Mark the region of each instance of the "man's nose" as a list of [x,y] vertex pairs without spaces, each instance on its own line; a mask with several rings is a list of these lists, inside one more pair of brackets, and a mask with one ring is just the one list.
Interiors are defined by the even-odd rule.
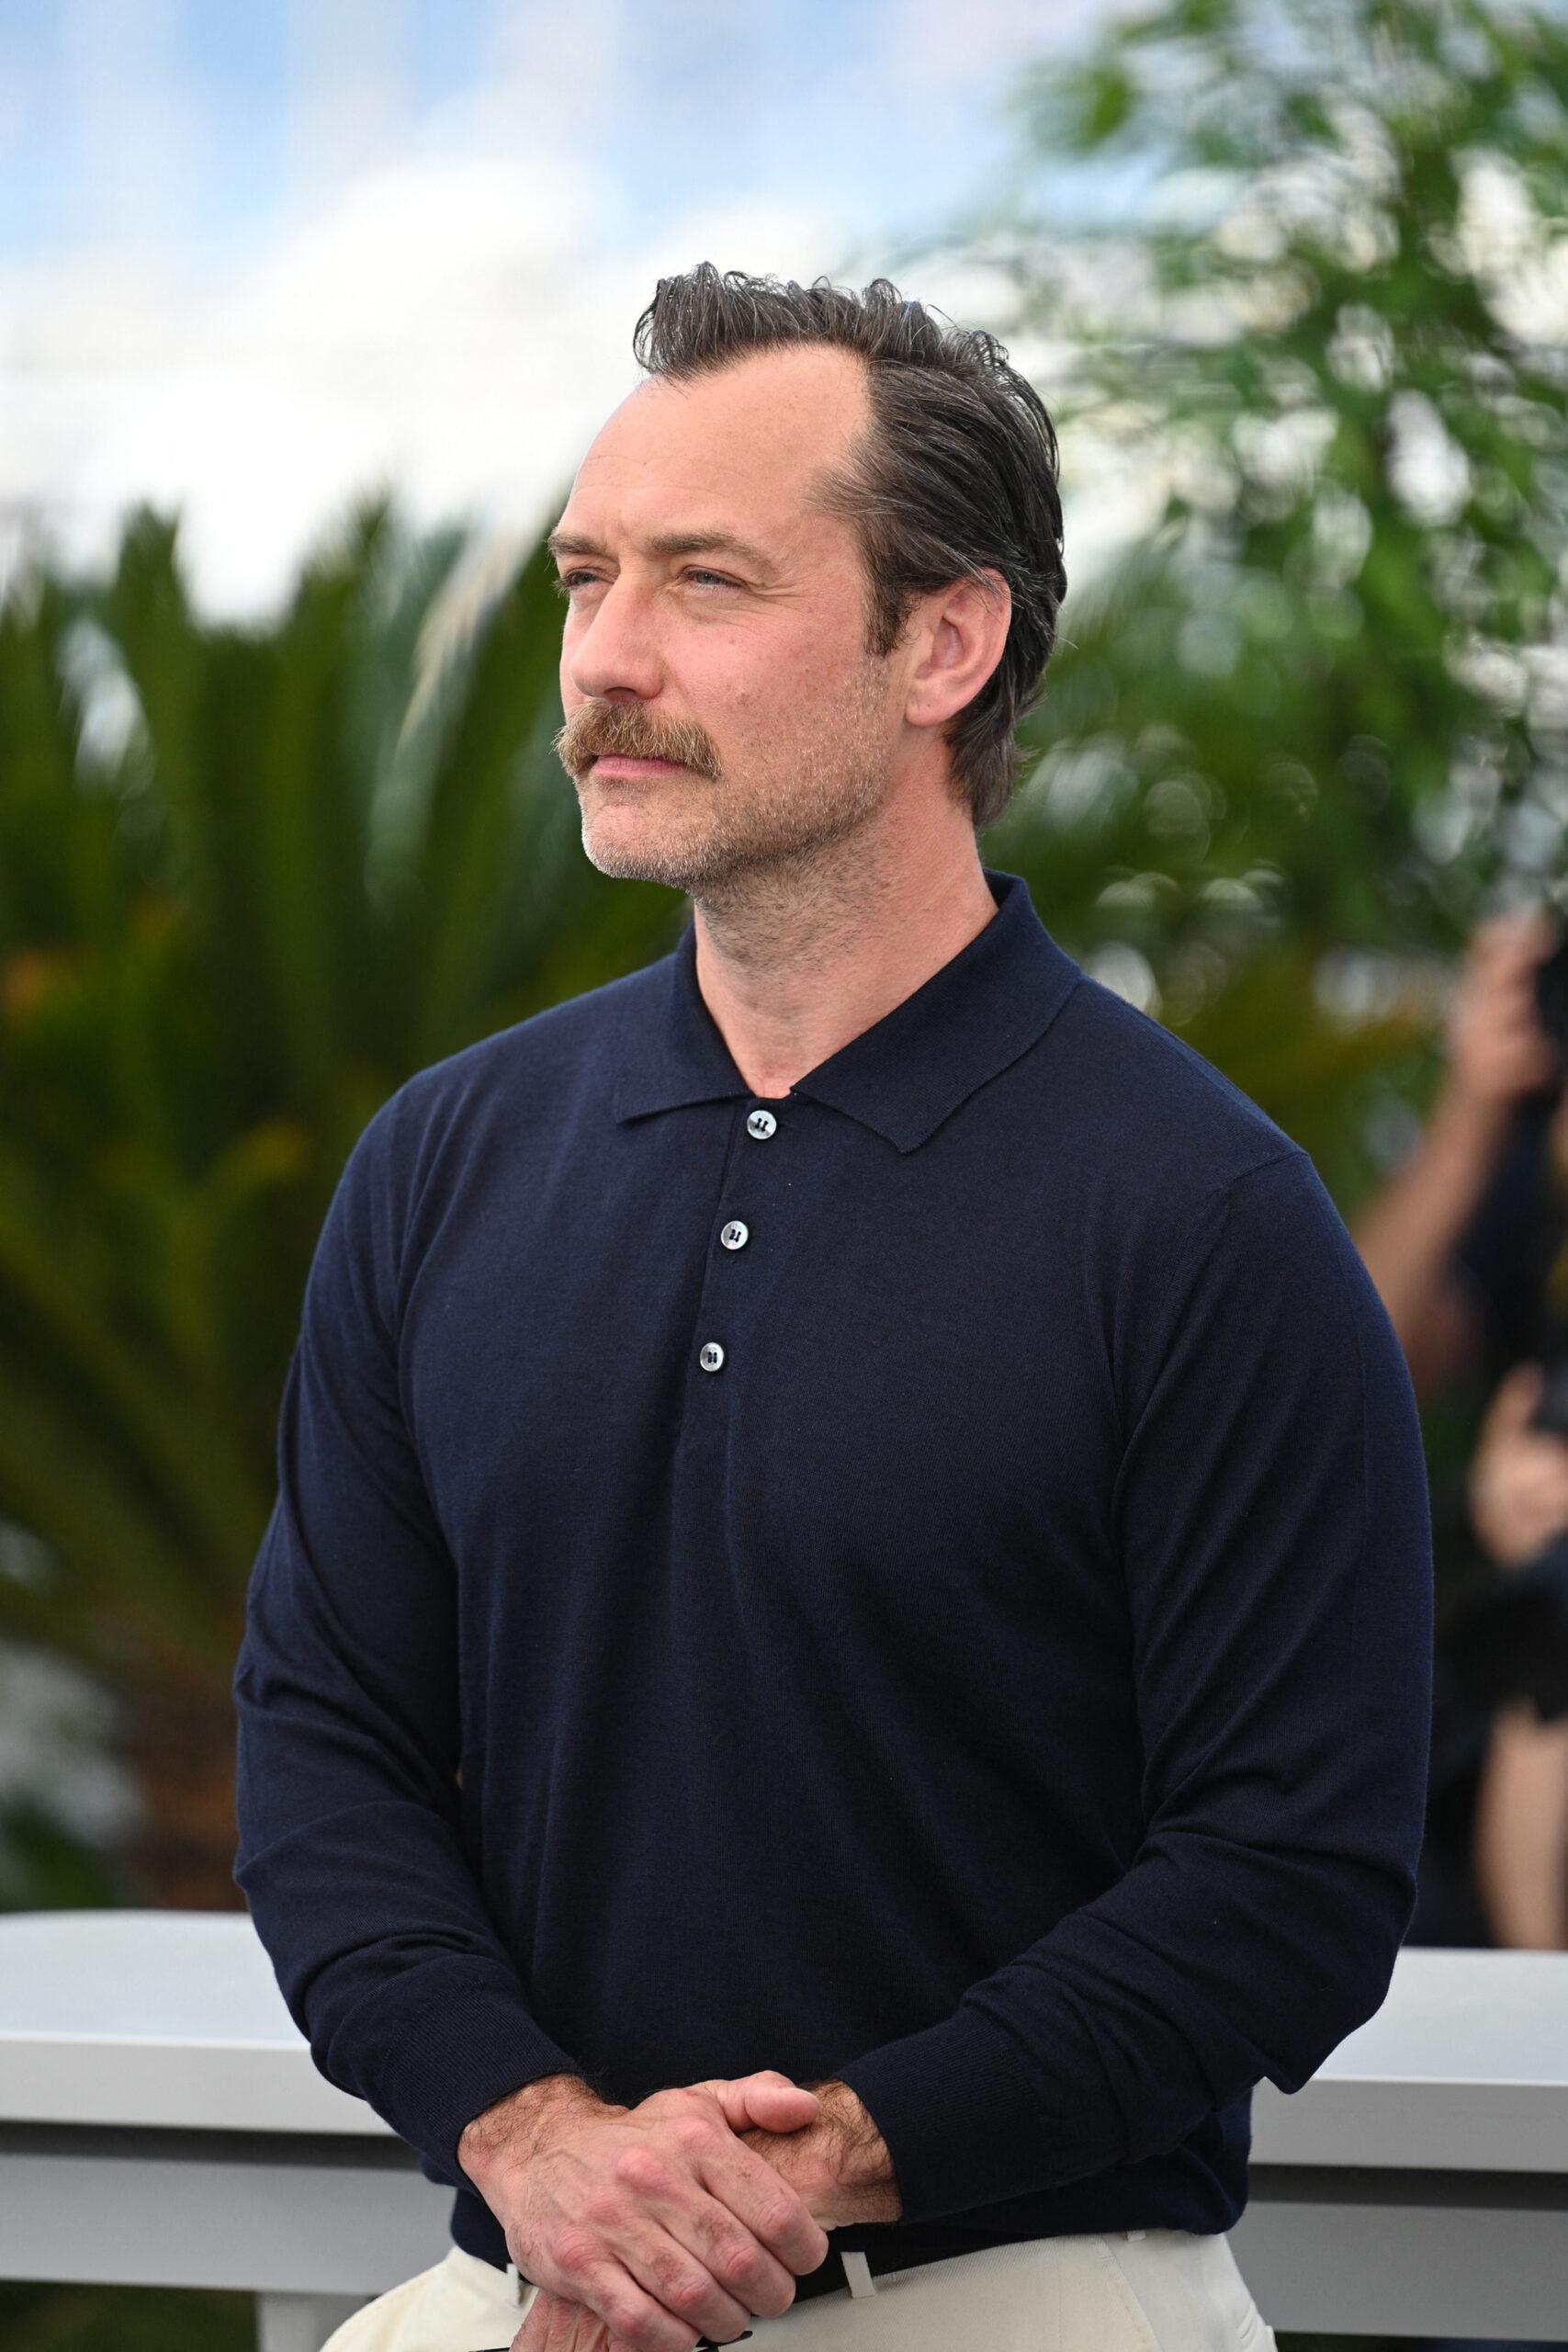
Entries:
[[664,681],[652,618],[646,603],[623,581],[616,581],[600,597],[571,645],[565,667],[573,688],[585,697],[602,699],[630,694],[645,700],[656,697]]

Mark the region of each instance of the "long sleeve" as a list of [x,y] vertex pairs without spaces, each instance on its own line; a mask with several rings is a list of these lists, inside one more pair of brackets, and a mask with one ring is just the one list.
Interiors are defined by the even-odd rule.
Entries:
[[837,2070],[862,2098],[888,2145],[908,2221],[931,2219],[1168,2152],[1264,2077],[1293,2092],[1382,2000],[1414,1905],[1429,1758],[1432,1612],[1429,1513],[1419,1427],[1404,1359],[1369,1276],[1306,1155],[1292,1148],[1222,1185],[1199,1205],[1165,1289],[1119,1368],[1124,1443],[1109,1509],[1126,1597],[1142,1750],[1145,1837],[1122,1877],[969,1990],[948,2018],[864,2052]]
[[488,1911],[460,1839],[458,1771],[460,1759],[454,1566],[433,1512],[400,1399],[396,1340],[400,1208],[394,1171],[399,1096],[372,1118],[344,1168],[317,1245],[279,1412],[276,1499],[253,1568],[236,1669],[238,1854],[233,1871],[289,2010],[326,2078],[360,2098],[462,2187],[455,2148],[465,2123],[506,2092],[550,2073],[583,2070],[541,2030]]

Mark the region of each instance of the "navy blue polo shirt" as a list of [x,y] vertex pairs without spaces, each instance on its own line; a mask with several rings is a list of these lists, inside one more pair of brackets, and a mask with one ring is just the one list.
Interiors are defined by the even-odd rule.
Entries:
[[1382,2000],[1414,1903],[1429,1734],[1431,1566],[1423,1451],[1404,1363],[1374,1289],[1307,1156],[1201,1057],[1089,977],[1047,934],[1021,877],[987,868],[996,915],[920,988],[775,1099],[749,1091],[699,991],[692,927],[665,958],[485,1038],[410,1078],[371,1118],[346,1161],[319,1240],[279,1411],[276,1501],[254,1566],[237,1666],[239,1883],[317,2066],[412,2143],[430,2178],[453,2183],[456,2240],[504,2264],[503,2233],[456,2162],[463,2125],[509,2090],[566,2069],[628,2106],[660,2087],[766,2067],[852,2085],[889,2145],[905,2218],[831,2233],[833,2245],[967,2247],[1047,2233],[1156,2226],[1222,2231],[1244,2206],[1252,2084],[1295,2089]]

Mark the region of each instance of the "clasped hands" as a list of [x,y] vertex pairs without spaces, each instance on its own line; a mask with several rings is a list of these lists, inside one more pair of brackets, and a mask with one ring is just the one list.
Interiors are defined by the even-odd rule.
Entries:
[[512,2260],[539,2287],[511,2352],[690,2352],[702,2335],[725,2344],[743,2335],[753,2315],[777,2316],[793,2303],[795,2279],[827,2258],[827,2230],[852,2222],[897,2220],[902,2209],[886,2148],[859,2098],[842,2082],[798,2086],[775,2070],[659,2091],[630,2109],[599,2100],[578,2077],[558,2076],[496,2104],[465,2132],[460,2160],[503,2228]]

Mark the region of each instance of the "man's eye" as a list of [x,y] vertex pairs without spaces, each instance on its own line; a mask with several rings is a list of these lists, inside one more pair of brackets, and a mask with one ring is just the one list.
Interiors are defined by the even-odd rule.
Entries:
[[[597,571],[563,571],[549,582],[558,595],[570,595],[580,581],[596,581],[601,578]],[[732,581],[722,571],[702,571],[690,564],[682,573],[682,579],[692,581],[716,581],[720,588],[736,588],[739,581]]]

